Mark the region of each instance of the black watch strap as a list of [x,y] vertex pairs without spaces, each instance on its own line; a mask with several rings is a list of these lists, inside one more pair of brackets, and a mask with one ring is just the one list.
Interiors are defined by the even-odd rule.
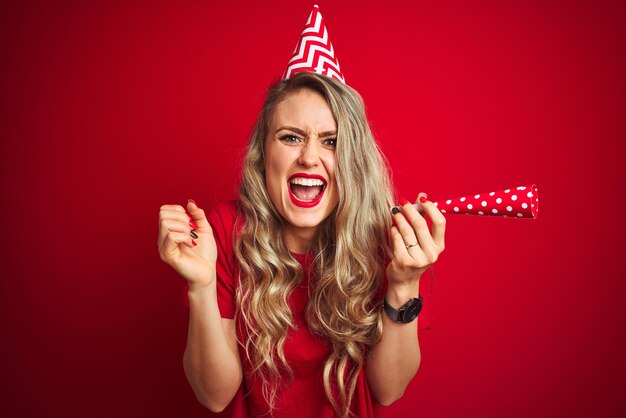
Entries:
[[393,320],[400,323],[409,323],[416,319],[420,312],[422,308],[422,298],[420,294],[418,298],[412,298],[402,306],[396,310],[388,304],[385,296],[383,302],[383,308],[387,315]]

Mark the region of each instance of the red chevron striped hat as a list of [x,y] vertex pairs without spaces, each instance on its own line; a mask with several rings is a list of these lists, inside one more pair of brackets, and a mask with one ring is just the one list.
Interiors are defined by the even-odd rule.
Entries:
[[318,73],[339,80],[345,84],[345,79],[342,73],[326,28],[321,15],[318,5],[314,5],[313,9],[311,13],[282,78],[287,80],[294,74],[301,71],[306,71]]

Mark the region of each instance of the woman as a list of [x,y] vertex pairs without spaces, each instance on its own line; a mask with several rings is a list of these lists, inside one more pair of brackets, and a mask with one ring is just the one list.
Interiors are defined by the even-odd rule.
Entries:
[[220,203],[207,214],[190,200],[186,208],[173,204],[161,206],[159,244],[161,258],[183,276],[189,284],[190,324],[184,363],[185,372],[198,400],[213,411],[221,411],[237,396],[234,408],[247,409],[241,413],[257,417],[269,412],[275,417],[302,416],[321,417],[372,417],[371,397],[386,406],[398,399],[419,368],[420,356],[417,327],[419,317],[399,320],[392,309],[381,310],[384,295],[389,307],[416,306],[421,273],[434,263],[444,248],[445,217],[421,194],[419,203],[432,222],[432,233],[422,215],[404,198],[399,213],[391,214],[392,189],[384,159],[370,131],[359,93],[333,78],[302,71],[291,78],[274,84],[269,90],[245,156],[238,202]]

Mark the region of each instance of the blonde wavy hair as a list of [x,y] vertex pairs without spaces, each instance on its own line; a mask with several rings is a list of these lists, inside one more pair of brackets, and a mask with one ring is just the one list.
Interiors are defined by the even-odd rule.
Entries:
[[[348,417],[358,377],[369,348],[379,342],[382,334],[379,294],[385,269],[384,260],[392,256],[388,235],[391,224],[388,208],[392,205],[393,192],[388,165],[371,132],[361,96],[352,88],[333,79],[310,72],[301,72],[289,79],[274,83],[269,89],[244,158],[239,195],[239,216],[243,217],[242,228],[235,238],[234,251],[240,267],[240,284],[236,293],[238,312],[249,331],[249,340],[241,342],[256,374],[262,379],[264,397],[273,412],[280,383],[280,366],[293,378],[293,372],[285,359],[284,348],[288,330],[296,327],[287,302],[290,292],[299,285],[303,272],[302,267],[285,246],[282,236],[284,221],[275,208],[266,190],[263,148],[276,106],[289,94],[304,89],[311,89],[325,97],[337,124],[336,166],[335,173],[339,197],[338,205],[318,229],[310,250],[315,256],[306,318],[311,331],[329,343],[332,350],[324,365],[323,380],[326,396],[338,415],[343,418]],[[338,389],[339,399],[335,399],[333,388]]]

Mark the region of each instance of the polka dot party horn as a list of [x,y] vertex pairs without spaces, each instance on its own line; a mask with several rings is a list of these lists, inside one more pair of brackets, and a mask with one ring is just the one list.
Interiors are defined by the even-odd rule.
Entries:
[[[536,184],[522,186],[502,190],[470,195],[452,199],[447,199],[434,202],[443,214],[460,214],[484,216],[493,216],[519,218],[529,218],[536,219],[538,215],[538,190]],[[413,205],[421,211],[417,204]],[[391,209],[393,213],[395,207]]]
[[521,186],[513,188],[466,196],[458,198],[438,201],[434,204],[440,209],[442,213],[459,214],[465,214],[483,216],[497,216],[506,217],[529,218],[537,219],[538,211],[538,191],[536,185],[534,184],[527,186]]

